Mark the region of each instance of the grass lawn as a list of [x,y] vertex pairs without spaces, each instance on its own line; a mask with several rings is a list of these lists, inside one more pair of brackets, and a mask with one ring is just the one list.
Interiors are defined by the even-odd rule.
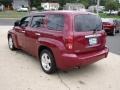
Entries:
[[20,18],[28,14],[27,12],[22,12],[10,11],[2,11],[4,12],[0,12],[0,18]]
[[120,16],[116,15],[108,15],[103,13],[99,13],[100,17],[105,18],[113,18],[120,19]]

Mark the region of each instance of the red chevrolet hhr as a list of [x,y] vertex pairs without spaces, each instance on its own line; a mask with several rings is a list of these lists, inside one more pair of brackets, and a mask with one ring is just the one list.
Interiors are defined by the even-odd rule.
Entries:
[[57,69],[66,70],[75,67],[91,64],[97,61],[107,57],[108,53],[108,48],[105,46],[106,42],[106,34],[104,30],[102,30],[102,22],[99,16],[93,14],[88,12],[68,11],[46,11],[44,12],[36,13],[22,18],[22,19],[15,22],[13,29],[8,32],[8,44],[10,49],[13,50],[17,49],[21,49],[38,58],[40,61],[41,66],[44,72],[49,73],[47,74],[54,73]]

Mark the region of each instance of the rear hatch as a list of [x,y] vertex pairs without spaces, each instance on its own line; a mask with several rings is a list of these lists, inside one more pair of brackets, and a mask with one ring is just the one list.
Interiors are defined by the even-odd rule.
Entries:
[[106,35],[104,31],[103,29],[102,31],[102,22],[100,18],[101,17],[96,16],[98,15],[88,14],[80,14],[82,15],[78,15],[74,16],[74,26],[73,24],[74,28],[74,42],[73,49],[74,47],[74,52],[79,53],[86,53],[100,50],[104,48],[105,47],[106,39]]

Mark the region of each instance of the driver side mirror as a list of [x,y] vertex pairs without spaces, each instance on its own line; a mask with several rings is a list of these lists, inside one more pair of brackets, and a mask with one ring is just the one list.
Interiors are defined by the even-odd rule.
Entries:
[[14,24],[14,26],[20,26],[20,20],[17,20]]

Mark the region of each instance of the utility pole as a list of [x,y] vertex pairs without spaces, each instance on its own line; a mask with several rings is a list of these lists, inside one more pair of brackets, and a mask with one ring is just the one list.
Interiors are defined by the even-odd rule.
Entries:
[[97,15],[99,15],[99,10],[100,0],[97,0]]
[[31,8],[31,0],[28,0],[28,14],[30,14]]

